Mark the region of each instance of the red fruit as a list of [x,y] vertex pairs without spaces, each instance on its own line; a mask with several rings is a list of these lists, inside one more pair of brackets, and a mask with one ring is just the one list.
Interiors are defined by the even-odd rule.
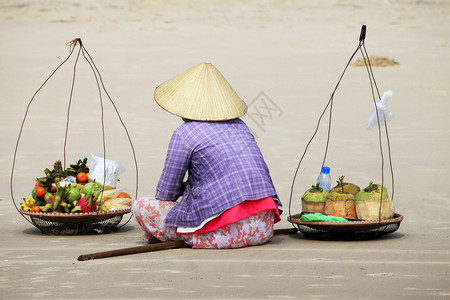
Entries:
[[95,210],[96,210],[97,207],[95,202],[92,202],[90,207],[89,204],[89,203],[85,196],[83,196],[80,200],[76,202],[76,204],[74,208],[71,212],[78,212],[76,211],[85,212],[91,212]]
[[40,186],[41,187],[37,187],[36,190],[36,197],[44,197],[46,193],[46,192],[45,188],[44,188]]

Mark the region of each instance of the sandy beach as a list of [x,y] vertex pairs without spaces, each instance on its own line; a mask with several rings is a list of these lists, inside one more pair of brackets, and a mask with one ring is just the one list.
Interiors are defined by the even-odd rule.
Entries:
[[[450,299],[450,213],[448,183],[450,162],[450,2],[401,0],[371,1],[340,0],[298,1],[61,1],[26,1],[0,0],[0,126],[2,141],[0,145],[0,299],[168,299],[332,299]],[[394,189],[395,210],[405,217],[398,231],[378,239],[366,241],[328,241],[307,239],[302,234],[277,236],[265,245],[235,250],[206,250],[180,249],[82,262],[75,259],[82,254],[143,245],[142,234],[134,219],[117,232],[103,235],[69,236],[44,235],[17,212],[12,202],[10,181],[14,154],[21,124],[31,97],[46,79],[69,55],[68,42],[79,37],[101,73],[103,81],[130,135],[138,164],[138,182],[131,146],[111,103],[104,96],[106,156],[122,163],[127,169],[118,183],[133,195],[137,184],[139,197],[153,195],[162,169],[171,134],[183,121],[159,108],[153,99],[154,88],[169,78],[204,61],[212,61],[250,108],[243,118],[254,134],[268,165],[276,188],[285,210],[276,228],[293,228],[287,220],[292,179],[299,160],[345,66],[356,48],[362,24],[368,25],[365,45],[369,55],[396,61],[396,65],[372,68],[380,93],[393,90],[388,109],[395,115],[388,124],[395,188],[391,183],[389,164],[385,157],[382,171],[377,129],[367,130],[366,123],[372,109],[372,91],[365,67],[349,66],[334,98],[332,128],[326,162],[331,168],[333,182],[341,175],[361,187],[384,179],[390,192]],[[36,179],[57,160],[63,160],[65,125],[76,52],[43,87],[30,105],[17,150],[12,189],[17,205],[29,195]],[[99,95],[91,69],[82,55],[77,64],[66,156],[68,164],[84,157],[103,154]],[[324,117],[316,137],[308,149],[295,182],[291,210],[293,214],[301,211],[301,195],[316,180],[324,155],[328,117]],[[354,61],[362,57],[358,51]]]

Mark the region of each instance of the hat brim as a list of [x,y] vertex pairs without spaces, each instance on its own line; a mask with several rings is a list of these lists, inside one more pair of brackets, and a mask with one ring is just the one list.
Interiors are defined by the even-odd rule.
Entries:
[[155,101],[164,109],[170,113],[177,116],[193,120],[208,121],[217,121],[234,119],[244,115],[247,111],[247,106],[244,101],[240,98],[222,74],[210,63],[202,63],[179,74],[156,88],[154,94]]

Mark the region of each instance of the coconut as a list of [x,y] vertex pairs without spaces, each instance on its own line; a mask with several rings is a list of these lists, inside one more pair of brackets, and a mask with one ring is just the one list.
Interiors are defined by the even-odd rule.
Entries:
[[370,220],[380,220],[389,219],[393,217],[395,212],[395,208],[392,199],[390,199],[388,193],[387,188],[382,186],[378,184],[374,184],[370,181],[369,186],[359,192],[358,193],[355,198],[356,206],[357,217],[361,219]]
[[317,185],[313,185],[311,188],[306,191],[302,197],[302,212],[320,213],[324,214],[325,208],[325,203],[328,192],[324,189],[318,186],[318,183]]
[[356,218],[356,210],[355,203],[354,199],[355,199],[353,195],[349,193],[341,191],[330,192],[326,199],[325,208],[325,214],[344,218]]
[[356,185],[352,183],[345,182],[343,181],[345,176],[341,176],[340,178],[339,176],[339,181],[337,181],[337,185],[330,190],[330,193],[333,192],[341,191],[352,194],[354,197],[360,190],[360,188]]

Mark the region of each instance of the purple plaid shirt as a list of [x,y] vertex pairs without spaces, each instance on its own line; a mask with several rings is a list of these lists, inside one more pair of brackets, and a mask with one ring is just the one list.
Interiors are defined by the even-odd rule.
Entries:
[[180,195],[186,170],[188,173],[187,184],[180,202],[172,208],[166,218],[166,225],[174,227],[191,227],[199,225],[205,219],[224,210],[237,205],[246,200],[254,200],[277,195],[271,179],[268,168],[253,136],[244,122],[238,118],[230,121],[210,122],[189,121],[183,124],[176,129],[170,142],[163,172],[157,186],[155,198],[160,200],[175,201]]

